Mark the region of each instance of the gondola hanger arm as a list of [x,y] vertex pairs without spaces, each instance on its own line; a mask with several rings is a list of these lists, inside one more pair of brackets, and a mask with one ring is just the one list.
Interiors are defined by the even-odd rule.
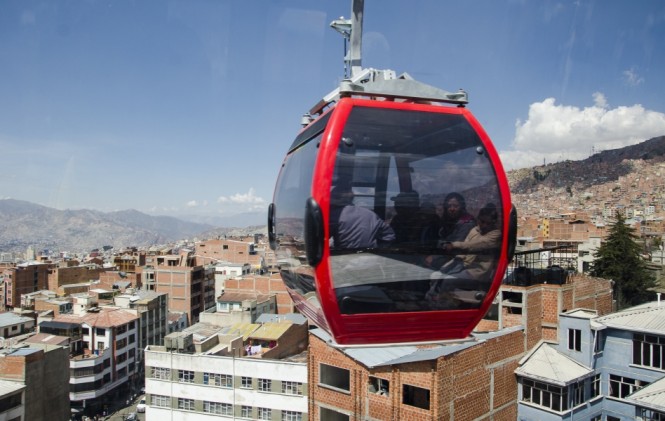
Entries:
[[[306,126],[314,120],[312,116],[321,114],[326,107],[346,96],[358,96],[396,100],[407,100],[445,103],[463,106],[468,103],[468,95],[462,88],[456,92],[449,92],[415,80],[408,73],[403,73],[398,76],[394,70],[381,70],[370,68],[363,68],[361,52],[362,44],[363,18],[364,0],[352,0],[352,19],[341,17],[331,22],[330,26],[343,36],[345,44],[349,43],[349,49],[346,53],[344,60],[345,64],[345,78],[340,82],[340,86],[326,95],[319,101],[303,116],[302,125]],[[350,76],[347,74],[350,68]]]

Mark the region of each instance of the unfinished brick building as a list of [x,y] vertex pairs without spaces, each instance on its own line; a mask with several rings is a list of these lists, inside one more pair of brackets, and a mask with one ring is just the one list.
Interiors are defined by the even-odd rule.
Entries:
[[310,419],[333,420],[515,420],[517,416],[517,383],[515,373],[519,361],[539,340],[556,337],[558,316],[561,312],[575,308],[595,309],[600,315],[612,311],[611,281],[576,275],[565,280],[564,284],[503,285],[496,306],[490,313],[495,320],[483,320],[468,340],[423,346],[405,346],[350,348],[337,348],[330,345],[330,336],[318,328],[310,333],[309,371]]

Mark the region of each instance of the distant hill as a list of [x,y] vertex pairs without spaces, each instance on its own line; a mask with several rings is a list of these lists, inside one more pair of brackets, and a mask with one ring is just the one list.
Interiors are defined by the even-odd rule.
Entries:
[[[147,215],[135,210],[127,210],[107,213],[90,210],[58,210],[24,201],[6,199],[0,201],[0,252],[11,251],[25,251],[29,245],[38,250],[45,248],[57,250],[78,251],[87,251],[109,245],[118,248],[129,246],[141,247],[169,243],[188,238],[211,238],[223,236],[243,236],[257,233],[266,234],[266,227],[263,222],[267,216],[262,212],[243,215],[224,220],[205,220],[206,223],[187,222],[173,217]],[[525,195],[543,188],[580,190],[618,180],[622,176],[636,171],[630,161],[641,160],[654,164],[665,162],[665,136],[660,136],[632,146],[600,152],[582,161],[568,161],[509,171],[507,175],[515,201],[520,201],[520,195]],[[234,226],[246,228],[219,228]]]
[[586,159],[578,161],[566,161],[540,166],[509,171],[507,174],[512,193],[517,194],[524,194],[529,193],[541,187],[558,188],[573,186],[584,188],[617,180],[621,177],[634,171],[629,160],[642,160],[654,163],[665,162],[665,136],[659,136],[638,144],[618,149],[604,151],[595,154]]
[[91,210],[59,210],[20,200],[6,199],[0,201],[0,251],[24,251],[29,245],[39,250],[43,248],[72,251],[87,251],[108,245],[118,248],[130,246],[147,246],[167,243],[195,236],[215,228],[211,225],[183,221],[176,218],[161,216],[150,216],[134,210],[129,210],[107,213]]

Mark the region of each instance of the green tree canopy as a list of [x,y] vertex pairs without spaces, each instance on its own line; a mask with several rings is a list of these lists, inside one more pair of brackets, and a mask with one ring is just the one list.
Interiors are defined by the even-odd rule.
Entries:
[[647,268],[646,263],[641,256],[641,246],[636,242],[637,238],[632,228],[625,224],[625,218],[618,214],[616,223],[610,228],[609,235],[603,242],[598,250],[590,273],[594,276],[614,280],[614,298],[619,309],[643,303],[653,299],[653,293],[647,290],[655,286],[655,279],[653,275]]

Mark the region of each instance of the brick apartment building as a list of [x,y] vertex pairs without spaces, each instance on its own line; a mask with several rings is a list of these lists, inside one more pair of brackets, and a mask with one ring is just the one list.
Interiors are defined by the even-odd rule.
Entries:
[[186,313],[190,325],[199,321],[199,315],[208,309],[215,307],[214,265],[195,265],[194,253],[184,250],[180,254],[148,256],[146,260],[146,266],[138,269],[142,280],[144,290],[168,294],[168,311]]
[[21,295],[41,290],[48,289],[48,282],[49,264],[32,262],[30,263],[24,263],[13,266],[0,268],[0,281],[2,281],[2,295],[0,298],[0,305],[5,309],[12,309],[21,305]]
[[104,269],[96,265],[80,265],[75,261],[63,261],[58,264],[51,264],[49,269],[48,278],[48,289],[51,291],[56,291],[63,286],[75,284],[88,283],[91,281],[99,279],[100,273],[104,272]]
[[146,252],[134,248],[124,250],[113,256],[113,265],[116,271],[127,273],[135,273],[139,267],[146,265]]
[[350,420],[449,420],[515,420],[517,416],[517,383],[515,372],[522,357],[543,338],[557,337],[558,331],[558,317],[561,312],[580,307],[595,309],[600,315],[612,311],[611,282],[575,274],[562,284],[528,283],[524,285],[503,285],[495,307],[487,314],[495,320],[483,320],[468,340],[424,346],[401,346],[354,348],[337,348],[330,345],[330,337],[319,328],[310,332],[309,372],[310,398],[309,414],[311,419]]
[[214,264],[218,262],[224,262],[240,264],[246,263],[250,264],[254,272],[259,272],[265,269],[265,246],[259,244],[258,236],[234,239],[213,239],[200,242],[195,245],[196,252],[197,264],[203,265],[208,264]]
[[278,273],[262,275],[248,275],[238,278],[233,278],[225,280],[225,293],[257,293],[276,297],[277,313],[282,314],[293,313],[295,308],[293,302],[290,297],[280,276]]
[[8,420],[44,420],[65,421],[71,418],[69,396],[69,351],[67,347],[60,346],[31,344],[27,346],[22,344],[17,347],[7,347],[0,349],[0,418]]

